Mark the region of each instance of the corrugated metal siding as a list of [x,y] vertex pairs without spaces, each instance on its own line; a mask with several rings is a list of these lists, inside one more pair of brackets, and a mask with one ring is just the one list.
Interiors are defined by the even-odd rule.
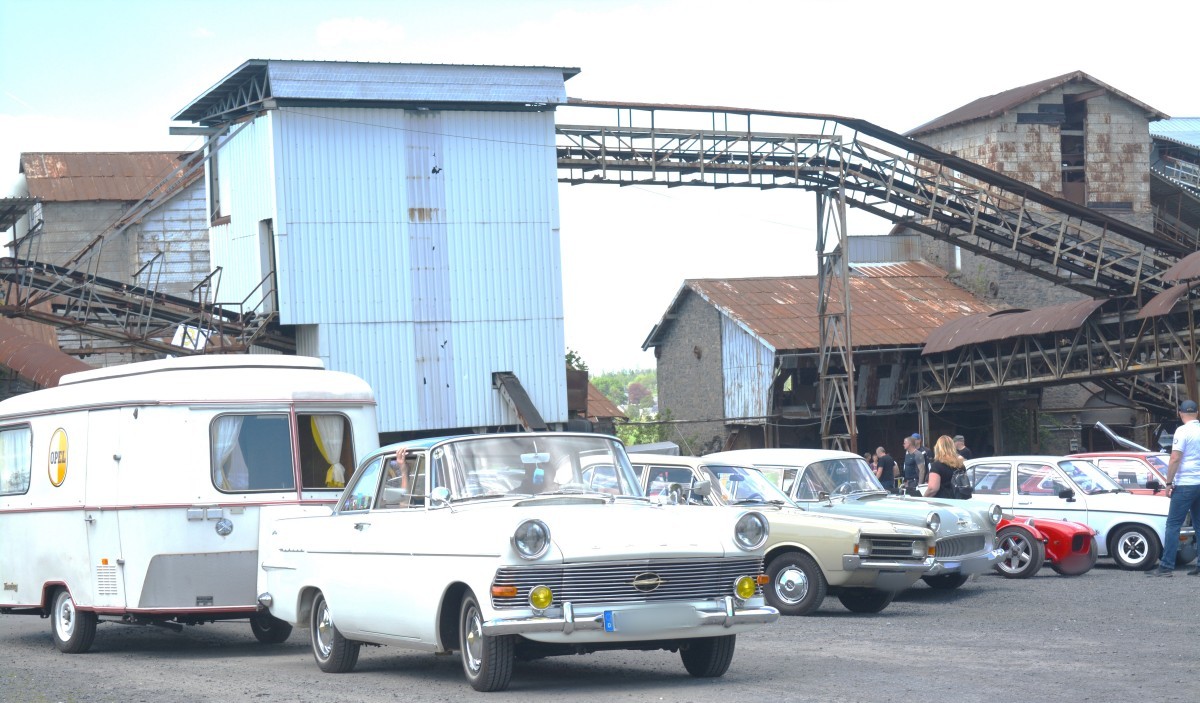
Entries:
[[319,353],[333,368],[361,375],[372,383],[380,400],[380,431],[398,431],[509,424],[516,422],[490,385],[493,371],[515,371],[548,422],[566,420],[566,388],[553,115],[549,113],[412,111],[354,108],[286,108],[276,112],[280,218],[276,225],[282,323],[320,326]]
[[567,100],[564,82],[564,69],[548,67],[517,67],[416,64],[355,63],[307,61],[270,61],[267,66],[272,96],[281,99],[361,100],[370,101],[543,103],[562,104]]
[[165,204],[152,212],[132,229],[139,232],[137,239],[139,268],[154,259],[151,286],[154,290],[193,300],[192,288],[209,273],[208,221],[204,183],[197,178],[193,183],[174,196]]
[[770,391],[774,370],[774,350],[764,344],[727,315],[722,314],[722,355],[725,417],[729,419],[746,418],[749,424],[761,423],[769,413]]
[[[260,220],[276,220],[275,194],[272,157],[272,112],[259,117],[219,148],[216,161],[221,192],[221,214],[230,216],[230,223],[211,227],[209,233],[211,266],[222,268],[217,302],[230,304],[242,302],[262,281],[264,273],[273,267],[271,263],[262,261],[259,233]],[[279,247],[280,227],[276,224],[276,246]],[[206,168],[212,168],[211,160]]]
[[907,235],[865,236],[851,236],[846,239],[850,255],[849,264],[870,264],[893,263],[917,261],[921,259],[921,246],[920,235]]

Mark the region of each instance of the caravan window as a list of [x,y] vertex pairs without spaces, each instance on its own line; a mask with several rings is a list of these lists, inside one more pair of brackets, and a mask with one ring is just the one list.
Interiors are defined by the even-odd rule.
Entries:
[[0,495],[17,495],[26,493],[29,489],[31,472],[31,453],[32,434],[29,426],[0,428]]
[[351,424],[348,418],[339,414],[297,414],[298,440],[302,485],[305,490],[318,489],[342,489],[354,471],[356,464]]
[[212,478],[215,486],[223,492],[295,490],[295,482],[289,416],[285,414],[229,414],[218,416],[212,424],[211,433],[213,469]]

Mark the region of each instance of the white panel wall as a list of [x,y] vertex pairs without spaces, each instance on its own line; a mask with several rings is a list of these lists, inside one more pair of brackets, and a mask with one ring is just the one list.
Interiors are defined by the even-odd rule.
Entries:
[[769,413],[770,390],[774,372],[774,351],[752,335],[726,315],[722,315],[722,359],[725,388],[724,393],[725,415],[728,421],[737,418],[752,418],[742,421],[748,424],[761,424]]
[[407,111],[360,108],[283,108],[275,113],[279,214],[275,228],[282,323],[300,325],[305,351],[325,358],[329,367],[363,376],[377,391],[381,432],[511,424],[517,422],[491,386],[492,371],[512,371],[519,377],[547,422],[566,421],[566,394],[553,113]]

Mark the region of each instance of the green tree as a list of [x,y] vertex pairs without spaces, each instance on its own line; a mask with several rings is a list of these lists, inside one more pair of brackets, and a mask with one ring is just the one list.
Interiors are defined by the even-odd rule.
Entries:
[[586,363],[576,351],[568,347],[566,351],[565,359],[568,367],[577,370],[584,371],[588,371],[588,367]]

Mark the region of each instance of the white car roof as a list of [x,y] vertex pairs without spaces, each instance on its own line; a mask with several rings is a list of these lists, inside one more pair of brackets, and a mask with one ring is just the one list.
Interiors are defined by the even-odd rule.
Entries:
[[992,462],[1015,462],[1056,464],[1058,462],[1066,460],[1077,461],[1087,461],[1087,458],[1075,457],[1069,457],[1054,455],[1006,455],[1002,456],[993,456],[972,459],[965,462],[968,466]]
[[863,459],[859,454],[837,450],[802,448],[763,448],[725,451],[707,455],[701,458],[710,461],[737,464],[783,466],[806,466],[814,462],[831,459]]

